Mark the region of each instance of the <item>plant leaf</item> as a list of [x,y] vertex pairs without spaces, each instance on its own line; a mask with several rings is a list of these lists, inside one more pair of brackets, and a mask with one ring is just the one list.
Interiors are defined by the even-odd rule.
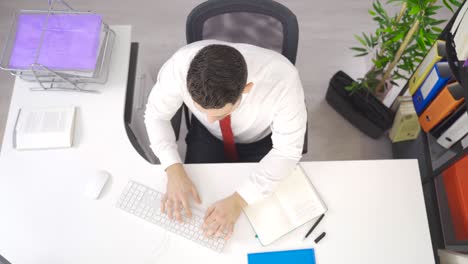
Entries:
[[396,81],[390,80],[390,83],[395,86],[398,87],[399,87],[398,83],[394,82]]
[[364,46],[366,46],[366,42],[359,36],[358,35],[354,35],[357,40]]
[[428,11],[436,11],[440,9],[441,8],[443,7],[439,5],[432,5],[434,6],[430,6],[425,10]]
[[420,8],[419,6],[413,6],[409,12],[408,15],[412,16],[419,13],[421,9]]
[[399,32],[396,36],[392,38],[392,42],[396,42],[400,40],[405,36],[405,32]]
[[444,5],[453,13],[454,11],[450,4],[449,4],[447,0],[442,0]]
[[363,52],[365,53],[361,53],[354,56],[355,57],[360,57],[368,55],[368,52]]
[[371,40],[370,39],[367,35],[368,34],[363,33],[363,35],[368,46],[371,46],[372,44]]
[[417,36],[416,41],[418,45],[419,49],[424,51],[425,49],[425,44],[422,40],[422,39],[418,37]]
[[458,1],[456,0],[449,0],[451,4],[452,3],[454,6],[458,7],[462,4]]
[[367,52],[367,49],[358,47],[353,47],[349,49],[360,52]]
[[432,21],[431,19],[431,22],[429,22],[430,25],[435,26],[443,23],[447,21],[445,20],[434,20]]

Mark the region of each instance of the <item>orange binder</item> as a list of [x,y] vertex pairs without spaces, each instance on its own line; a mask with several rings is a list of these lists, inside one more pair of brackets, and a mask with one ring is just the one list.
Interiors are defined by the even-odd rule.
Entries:
[[466,156],[460,160],[443,172],[443,178],[449,207],[456,238],[458,240],[468,240],[468,156]]
[[464,100],[464,92],[463,88],[459,83],[455,82],[446,86],[433,101],[421,115],[419,118],[419,122],[422,128],[425,132],[428,132],[438,124],[456,109]]

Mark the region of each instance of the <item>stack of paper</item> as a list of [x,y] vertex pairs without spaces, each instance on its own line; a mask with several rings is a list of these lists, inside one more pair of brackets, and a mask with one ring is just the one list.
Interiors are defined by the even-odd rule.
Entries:
[[99,51],[101,27],[102,27],[102,19],[100,15],[90,14],[33,14],[23,13],[18,15],[15,40],[9,63],[9,67],[15,69],[29,69],[33,63],[38,63],[52,70],[94,71]]
[[468,57],[468,14],[467,16],[468,10],[468,1],[465,1],[463,7],[461,7],[460,11],[457,16],[451,29],[451,33],[453,34],[458,60],[466,60]]
[[418,117],[414,108],[411,96],[404,96],[402,97],[398,97],[396,102],[394,105],[394,112],[396,109],[396,113],[393,125],[390,131],[389,136],[392,142],[397,142],[416,139],[418,137],[420,130],[420,125],[418,121]]
[[74,105],[69,107],[57,107],[35,108],[22,108],[19,112],[14,134],[14,145],[16,149],[38,149],[61,148],[71,147],[73,142],[73,138],[75,114],[75,109]]

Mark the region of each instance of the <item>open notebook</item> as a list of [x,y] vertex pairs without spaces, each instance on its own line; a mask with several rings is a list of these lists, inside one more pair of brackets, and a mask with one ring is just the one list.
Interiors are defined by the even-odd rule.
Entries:
[[244,211],[255,231],[262,245],[267,245],[300,226],[316,218],[327,211],[327,208],[321,199],[301,167],[297,166],[290,176],[286,177],[279,185],[276,191],[270,196],[245,208]]
[[71,147],[73,142],[73,138],[75,114],[75,106],[68,106],[66,107],[52,107],[24,108],[20,109],[14,133],[13,142],[16,149],[38,149],[61,148]]

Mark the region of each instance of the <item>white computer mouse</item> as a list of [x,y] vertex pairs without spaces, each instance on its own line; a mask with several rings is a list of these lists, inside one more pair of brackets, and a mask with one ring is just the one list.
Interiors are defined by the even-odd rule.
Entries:
[[101,192],[110,177],[110,173],[106,171],[100,170],[98,170],[93,173],[95,174],[90,175],[87,185],[86,184],[84,195],[90,199],[98,199]]

